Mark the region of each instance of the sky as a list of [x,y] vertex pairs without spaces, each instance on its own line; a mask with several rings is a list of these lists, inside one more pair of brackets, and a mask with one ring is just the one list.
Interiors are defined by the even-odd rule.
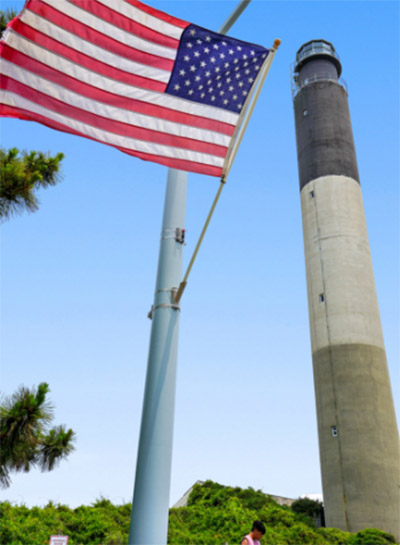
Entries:
[[[382,324],[398,420],[400,415],[399,332],[399,3],[395,1],[273,1],[253,0],[228,34],[269,48],[276,37],[282,40],[181,301],[181,313],[171,494],[171,506],[198,480],[210,479],[225,485],[256,488],[270,494],[296,498],[304,494],[321,493],[321,485],[307,300],[290,67],[301,44],[320,37],[333,43],[341,59],[348,95]],[[55,131],[35,123],[1,119],[1,146],[65,153],[62,184],[40,192],[40,211],[14,216],[1,227],[1,389],[8,396],[21,385],[31,387],[45,381],[50,385],[55,424],[65,424],[77,433],[76,451],[54,471],[46,473],[13,474],[11,487],[0,492],[0,499],[31,505],[44,505],[50,500],[73,507],[92,503],[102,496],[118,504],[132,499],[144,384],[151,323],[147,316],[153,300],[167,168],[137,159],[104,145]],[[185,266],[190,258],[219,183],[218,179],[189,173],[186,227]],[[151,1],[153,7],[216,31],[234,9],[236,2],[215,0]],[[24,2],[2,0],[1,8],[21,9]]]

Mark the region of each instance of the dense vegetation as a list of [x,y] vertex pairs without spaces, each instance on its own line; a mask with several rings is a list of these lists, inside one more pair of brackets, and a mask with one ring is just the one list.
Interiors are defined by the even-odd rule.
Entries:
[[[299,544],[316,545],[391,545],[396,542],[390,535],[376,529],[367,529],[355,534],[346,533],[336,529],[316,528],[307,515],[294,513],[291,509],[279,505],[260,491],[227,487],[208,481],[202,485],[196,485],[189,498],[188,507],[170,510],[170,518],[168,543],[172,545],[211,545],[238,544],[243,536],[249,532],[252,521],[256,519],[262,519],[267,527],[267,532],[262,541],[262,545],[295,545]],[[35,507],[30,509],[24,506],[14,506],[7,502],[0,503],[2,523],[0,533],[0,543],[7,545],[41,545],[48,544],[50,535],[60,533],[70,536],[69,545],[127,545],[131,504],[116,506],[106,499],[100,499],[91,506],[81,506],[75,509],[50,503],[44,508]]]
[[300,498],[292,503],[291,508],[292,511],[298,514],[304,514],[308,516],[313,522],[319,526],[325,526],[325,521],[323,504],[319,501],[314,500],[304,497],[305,498]]

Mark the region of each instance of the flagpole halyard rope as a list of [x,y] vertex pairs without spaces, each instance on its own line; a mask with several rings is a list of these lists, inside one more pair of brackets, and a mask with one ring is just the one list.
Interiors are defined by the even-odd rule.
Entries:
[[176,293],[173,299],[174,304],[178,304],[186,287],[188,278],[202,242],[219,199],[231,168],[236,154],[253,111],[270,68],[275,54],[281,42],[279,39],[276,39],[265,62],[264,69],[260,76],[258,86],[253,98],[246,111],[246,113],[231,149],[231,153],[226,167],[221,178],[220,185],[204,225],[192,256],[183,279],[180,284]]

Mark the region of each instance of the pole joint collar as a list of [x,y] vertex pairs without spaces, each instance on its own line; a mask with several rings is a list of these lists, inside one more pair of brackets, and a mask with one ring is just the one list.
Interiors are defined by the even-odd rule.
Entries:
[[153,304],[148,314],[148,318],[151,319],[152,319],[154,311],[155,311],[160,308],[172,308],[180,311],[180,305],[175,303],[172,303],[168,304],[160,304],[154,307]]
[[171,308],[175,310],[179,310],[180,312],[180,308],[179,301],[176,301],[176,298],[177,288],[173,287],[174,288],[164,289],[160,289],[155,292],[155,296],[160,293],[164,293],[167,292],[171,293],[171,302],[162,303],[154,305],[152,305],[150,310],[147,316],[149,316],[147,317],[152,320],[153,314],[157,309],[162,308]]

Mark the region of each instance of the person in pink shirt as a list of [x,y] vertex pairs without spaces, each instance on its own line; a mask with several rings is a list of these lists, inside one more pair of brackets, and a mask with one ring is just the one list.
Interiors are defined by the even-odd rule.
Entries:
[[260,541],[258,541],[262,538],[266,531],[264,524],[260,521],[255,521],[252,526],[252,528],[251,532],[242,539],[241,544],[242,545],[260,545]]

